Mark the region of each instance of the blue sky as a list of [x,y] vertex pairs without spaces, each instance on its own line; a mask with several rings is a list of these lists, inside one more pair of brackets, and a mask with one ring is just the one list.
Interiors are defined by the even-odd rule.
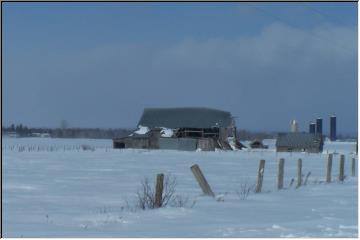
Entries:
[[328,117],[332,114],[338,115],[338,130],[344,133],[357,133],[357,3],[3,3],[3,124],[22,123],[31,126],[58,127],[62,119],[66,119],[71,127],[135,127],[144,107],[206,106],[231,111],[237,118],[237,127],[252,130],[287,131],[291,119],[297,119],[301,130],[308,130],[308,122],[318,117],[323,117],[326,131],[328,127]]

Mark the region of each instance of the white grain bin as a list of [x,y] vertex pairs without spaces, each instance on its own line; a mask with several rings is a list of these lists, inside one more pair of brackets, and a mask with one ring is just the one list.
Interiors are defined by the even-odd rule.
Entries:
[[296,120],[292,120],[291,122],[291,126],[290,131],[293,132],[298,132],[298,122],[297,124]]

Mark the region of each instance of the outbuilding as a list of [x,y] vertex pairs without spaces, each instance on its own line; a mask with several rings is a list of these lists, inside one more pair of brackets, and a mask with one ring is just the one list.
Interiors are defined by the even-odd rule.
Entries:
[[317,133],[295,132],[291,132],[289,133],[279,133],[277,137],[276,144],[276,151],[279,152],[303,152],[318,153],[323,151],[323,138],[322,134]]

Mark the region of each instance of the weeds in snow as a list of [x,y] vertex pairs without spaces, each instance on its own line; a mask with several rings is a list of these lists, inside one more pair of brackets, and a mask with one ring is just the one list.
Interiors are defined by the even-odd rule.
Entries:
[[[83,151],[94,151],[99,148],[103,148],[102,147],[87,145],[35,145],[21,145],[17,144],[15,145],[8,145],[2,146],[2,150],[4,151],[19,152],[53,152],[64,151],[62,152],[69,151],[76,151],[78,152],[82,150]],[[108,151],[108,148],[106,146],[105,151]]]
[[[162,194],[160,207],[164,207],[168,206],[173,207],[185,207],[189,206],[189,197],[180,195],[179,194],[175,195],[177,183],[177,181],[175,177],[171,175],[166,175],[164,179],[163,188],[163,194]],[[135,208],[130,206],[126,200],[126,209],[133,211],[137,209],[141,209],[143,210],[156,208],[155,201],[155,189],[151,185],[148,178],[145,178],[141,183],[141,187],[138,191],[136,195],[136,204]],[[192,208],[196,202],[194,200],[190,207]]]
[[81,144],[81,149],[84,151],[95,151],[95,147],[88,145],[83,144],[82,146]]
[[[151,186],[148,178],[145,178],[141,183],[141,188],[137,193],[137,206],[141,209],[145,210],[146,209],[153,209],[156,207],[155,202],[155,191]],[[175,176],[167,175],[164,180],[163,187],[163,192],[160,205],[161,207],[165,207],[170,203],[168,202],[174,201],[174,196],[177,183]]]
[[304,185],[305,187],[307,185],[308,179],[311,174],[311,172],[308,172],[308,173],[305,178]]
[[189,199],[189,197],[187,196],[184,197],[180,195],[176,195],[176,197],[175,195],[172,201],[171,200],[170,206],[175,207],[186,207],[188,203]]
[[249,185],[248,183],[244,183],[240,185],[240,189],[236,193],[240,199],[241,200],[246,200],[248,197],[250,193],[250,192],[254,192],[255,190],[255,184]]
[[292,178],[289,185],[289,188],[291,188],[295,181],[295,180],[296,179]]

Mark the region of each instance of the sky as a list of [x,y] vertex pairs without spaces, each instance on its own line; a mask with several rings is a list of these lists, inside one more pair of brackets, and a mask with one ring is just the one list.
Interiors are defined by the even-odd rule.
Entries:
[[67,120],[69,127],[130,128],[136,126],[145,107],[207,107],[229,111],[236,117],[237,128],[255,131],[289,131],[292,118],[298,120],[300,131],[308,131],[308,123],[319,117],[324,119],[324,132],[328,132],[330,115],[336,114],[339,133],[357,134],[357,3],[102,3],[2,3],[3,25],[2,125],[17,124],[21,123],[31,127],[60,127],[61,120]]

